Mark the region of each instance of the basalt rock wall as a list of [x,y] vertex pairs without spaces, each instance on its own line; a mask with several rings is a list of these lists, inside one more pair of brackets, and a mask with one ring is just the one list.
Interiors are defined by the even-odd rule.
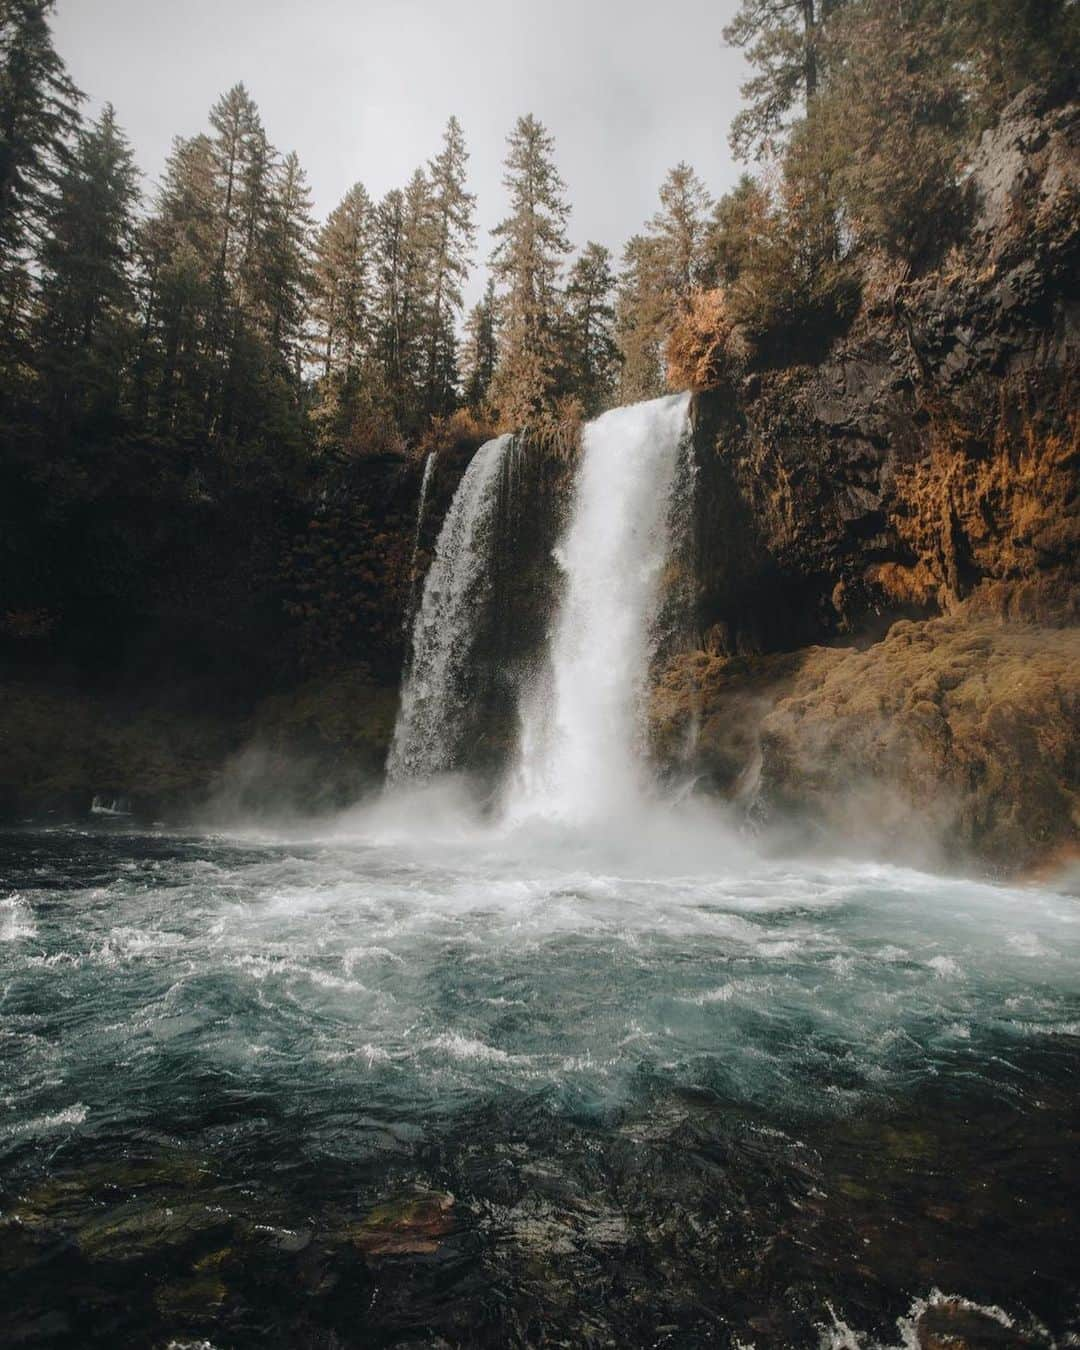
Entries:
[[693,408],[698,466],[696,640],[659,671],[653,705],[654,744],[669,768],[703,777],[725,794],[742,795],[760,813],[844,825],[854,796],[889,803],[875,813],[894,832],[1012,869],[1076,845],[1080,816],[1077,776],[1080,698],[1075,626],[1080,620],[1080,460],[1077,426],[1080,111],[1074,106],[1048,108],[1033,90],[1017,99],[980,144],[971,172],[979,209],[968,245],[932,274],[910,278],[873,259],[864,266],[862,306],[849,331],[820,364],[754,370],[733,387],[700,393]]

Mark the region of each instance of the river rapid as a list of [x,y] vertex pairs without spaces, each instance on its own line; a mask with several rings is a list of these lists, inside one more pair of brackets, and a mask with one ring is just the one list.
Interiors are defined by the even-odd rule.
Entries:
[[1073,896],[841,859],[791,860],[742,837],[706,805],[655,806],[610,828],[489,821],[451,780],[395,793],[320,825],[268,833],[133,832],[121,822],[4,834],[6,894],[0,900],[0,1266],[10,1345],[479,1345],[916,1346],[928,1299],[962,1298],[992,1310],[964,1314],[1015,1338],[985,1344],[1068,1344],[1080,1332],[1076,1065],[1080,1038],[1080,911]]

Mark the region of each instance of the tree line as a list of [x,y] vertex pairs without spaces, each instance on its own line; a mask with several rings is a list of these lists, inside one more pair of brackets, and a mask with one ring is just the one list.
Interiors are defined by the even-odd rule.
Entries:
[[665,183],[666,214],[630,241],[625,254],[619,318],[624,393],[642,397],[665,386],[706,385],[758,363],[781,365],[816,359],[855,316],[869,272],[898,285],[938,267],[965,244],[975,207],[967,170],[979,136],[1021,90],[1035,84],[1052,103],[1075,97],[1080,59],[1080,7],[1071,0],[741,0],[723,38],[745,53],[750,70],[729,138],[734,157],[755,167],[715,203],[689,169],[681,165]]
[[53,46],[49,24],[53,0],[0,0],[0,303],[6,321],[0,334],[0,380],[10,431],[50,443],[132,433],[181,443],[356,451],[414,442],[432,423],[465,406],[503,425],[537,423],[557,405],[595,412],[614,398],[619,359],[613,336],[613,273],[608,249],[590,242],[571,263],[566,229],[569,207],[548,131],[533,116],[520,117],[509,138],[505,180],[510,210],[496,230],[488,284],[480,302],[465,316],[463,294],[476,258],[475,199],[467,187],[468,154],[461,125],[451,116],[438,151],[404,183],[377,201],[357,182],[321,224],[314,222],[309,187],[299,158],[272,145],[252,96],[239,84],[213,104],[205,132],[175,140],[159,185],[144,195],[129,143],[110,104],[91,122],[80,117],[82,99]]
[[357,450],[417,439],[433,421],[466,406],[499,426],[535,425],[663,391],[667,337],[702,292],[722,288],[733,319],[759,334],[783,325],[825,324],[851,302],[844,261],[858,248],[877,248],[915,268],[955,239],[964,221],[963,147],[1017,89],[1032,79],[1059,80],[1075,68],[1077,5],[1052,0],[743,0],[724,36],[747,53],[752,72],[730,136],[734,153],[766,167],[715,203],[690,165],[676,165],[660,189],[657,213],[627,244],[618,267],[606,246],[591,241],[573,258],[567,234],[570,205],[549,131],[532,115],[520,117],[509,136],[504,178],[508,212],[495,230],[488,285],[479,303],[465,316],[462,296],[476,258],[475,199],[468,189],[468,154],[462,128],[451,116],[437,154],[378,202],[356,183],[320,226],[315,224],[303,166],[271,145],[252,96],[238,84],[210,109],[207,131],[175,142],[159,186],[145,201],[130,148],[110,105],[90,124],[79,119],[80,96],[51,43],[48,0],[0,2],[0,302],[4,316],[0,368],[6,403],[46,427],[52,441],[117,427],[180,440]]

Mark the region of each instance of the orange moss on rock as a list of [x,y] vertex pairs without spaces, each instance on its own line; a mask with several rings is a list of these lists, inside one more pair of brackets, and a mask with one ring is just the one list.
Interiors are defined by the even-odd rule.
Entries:
[[976,856],[1004,872],[1019,872],[1080,846],[1080,630],[1009,624],[961,613],[944,619],[896,622],[883,640],[867,648],[809,647],[796,652],[756,657],[724,657],[696,651],[675,657],[657,679],[650,709],[653,746],[663,761],[703,777],[729,798],[755,797],[773,821],[800,820],[836,838],[929,862]]
[[776,807],[797,806],[840,830],[883,791],[894,801],[898,830],[912,838],[929,829],[948,854],[976,853],[1006,870],[1022,869],[1052,850],[1080,843],[1080,783],[1077,779],[1077,748],[1080,743],[1080,630],[1010,627],[960,616],[920,623],[898,621],[883,641],[863,651],[814,650],[805,656],[790,689],[761,723],[763,792]]
[[872,578],[891,594],[929,593],[934,586],[941,609],[950,610],[986,578],[999,584],[1027,582],[1029,598],[1037,598],[1029,583],[1039,577],[1044,581],[1039,594],[1044,612],[1053,590],[1045,584],[1050,573],[1060,570],[1066,573],[1056,599],[1075,613],[1075,594],[1067,579],[1080,555],[1080,503],[1077,496],[1080,477],[1080,423],[1067,385],[1059,396],[1066,406],[1058,417],[1036,416],[1021,405],[1018,390],[1002,389],[990,436],[985,438],[954,416],[942,415],[930,425],[925,457],[897,469],[892,523],[902,545],[918,558],[913,569],[879,567]]

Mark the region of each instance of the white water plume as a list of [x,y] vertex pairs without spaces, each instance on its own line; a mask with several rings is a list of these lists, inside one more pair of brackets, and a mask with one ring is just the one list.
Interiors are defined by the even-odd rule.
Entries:
[[585,427],[571,520],[555,554],[566,584],[550,641],[550,668],[540,674],[522,707],[520,757],[509,809],[513,817],[536,815],[573,823],[618,816],[641,799],[646,787],[643,747],[643,706],[663,589],[663,575],[671,554],[673,493],[687,439],[689,396],[682,394],[613,410]]
[[490,580],[490,554],[497,507],[501,464],[513,438],[503,435],[483,445],[474,456],[458,488],[442,528],[413,631],[411,658],[401,693],[401,702],[387,769],[390,782],[427,777],[454,768],[461,723],[467,709],[469,667],[482,600]]

